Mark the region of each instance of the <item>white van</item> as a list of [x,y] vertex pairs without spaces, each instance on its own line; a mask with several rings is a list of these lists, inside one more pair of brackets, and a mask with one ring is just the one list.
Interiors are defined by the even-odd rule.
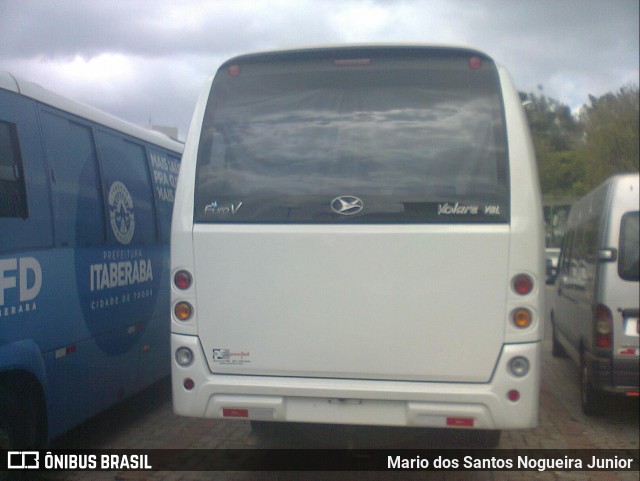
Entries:
[[498,444],[500,429],[535,427],[537,416],[544,285],[543,226],[537,170],[526,121],[517,93],[504,70],[485,54],[465,48],[370,46],[281,51],[241,56],[225,62],[207,83],[196,107],[181,167],[172,227],[172,333],[174,410],[181,415],[275,421],[463,428],[489,445]]
[[569,354],[580,367],[581,379],[581,402],[583,411],[589,415],[597,414],[603,407],[603,391],[639,396],[639,341],[638,326],[640,286],[639,277],[639,175],[635,173],[612,177],[576,203],[571,210],[559,262],[551,320],[553,329],[553,354],[559,356]]

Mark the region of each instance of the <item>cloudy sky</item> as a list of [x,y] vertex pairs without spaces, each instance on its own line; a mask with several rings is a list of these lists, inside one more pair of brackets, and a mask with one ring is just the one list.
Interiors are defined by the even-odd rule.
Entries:
[[639,83],[639,0],[251,0],[0,0],[0,68],[64,95],[89,104],[143,126],[150,124],[177,126],[184,140],[194,105],[205,79],[226,59],[237,54],[263,50],[327,44],[374,42],[415,43],[441,43],[473,46],[488,53],[509,70],[519,91],[536,92],[541,84],[545,93],[575,108],[587,102],[588,94],[599,96],[631,82]]

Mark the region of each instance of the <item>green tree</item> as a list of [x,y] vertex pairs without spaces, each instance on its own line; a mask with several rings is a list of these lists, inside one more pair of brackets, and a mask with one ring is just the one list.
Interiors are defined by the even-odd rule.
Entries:
[[585,105],[581,120],[584,125],[586,142],[586,181],[588,189],[593,188],[608,177],[615,174],[625,172],[637,172],[639,168],[639,94],[638,85],[628,85],[621,88],[616,93],[608,93],[598,98],[589,95],[589,104]]
[[536,154],[541,185],[543,194],[569,195],[580,195],[584,193],[585,179],[585,157],[583,127],[580,121],[573,116],[570,107],[555,99],[545,96],[543,88],[539,85],[538,94],[530,93],[520,93],[520,97],[524,104]]

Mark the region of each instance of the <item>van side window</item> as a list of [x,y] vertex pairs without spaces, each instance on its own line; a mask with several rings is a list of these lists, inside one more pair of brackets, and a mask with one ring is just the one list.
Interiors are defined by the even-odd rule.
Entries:
[[104,177],[105,196],[108,210],[107,219],[108,230],[113,236],[114,244],[126,245],[130,243],[141,244],[149,244],[157,241],[157,224],[151,179],[148,168],[147,156],[143,146],[123,139],[118,136],[99,130],[96,134]]
[[639,244],[640,230],[640,215],[638,211],[626,213],[623,217],[621,222],[620,243],[619,249],[620,253],[618,268],[620,277],[626,280],[631,280],[636,281],[640,280],[640,258]]
[[572,230],[565,235],[563,244],[562,253],[562,257],[560,267],[561,273],[568,274],[570,270],[572,249],[572,243],[574,234]]
[[8,122],[0,121],[0,217],[11,217],[28,218],[28,213],[25,184],[20,150],[17,133],[16,125]]
[[57,245],[82,246],[92,246],[101,245],[105,243],[104,215],[95,148],[92,132],[89,127],[73,122],[66,118],[49,112],[42,112],[42,123],[50,169],[55,221],[55,236]]

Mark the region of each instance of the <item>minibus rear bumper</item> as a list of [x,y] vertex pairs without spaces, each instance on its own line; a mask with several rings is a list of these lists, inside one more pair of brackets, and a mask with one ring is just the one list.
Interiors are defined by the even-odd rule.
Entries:
[[[458,383],[316,378],[214,374],[210,372],[201,344],[196,336],[172,334],[171,340],[174,357],[172,364],[174,412],[180,415],[213,418],[238,418],[247,420],[372,425],[486,429],[529,428],[537,426],[541,353],[541,343],[504,344],[490,383]],[[516,377],[509,369],[509,360],[519,356],[527,358],[530,364],[529,373],[522,377]],[[176,363],[175,353],[181,346],[193,351],[193,360],[187,367]]]

